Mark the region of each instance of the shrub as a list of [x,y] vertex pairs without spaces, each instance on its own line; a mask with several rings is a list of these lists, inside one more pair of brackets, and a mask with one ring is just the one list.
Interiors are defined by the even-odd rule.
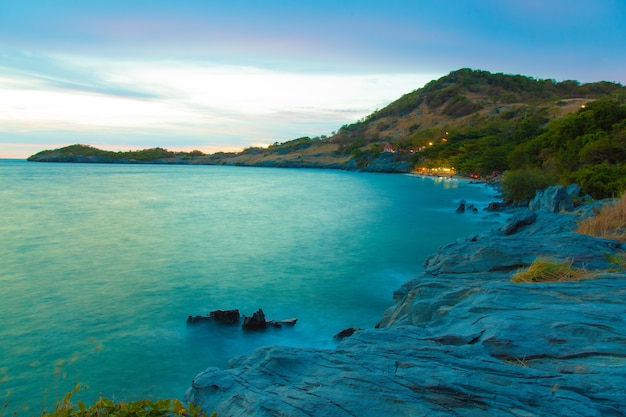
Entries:
[[622,242],[626,242],[626,193],[624,193],[620,199],[612,203],[607,203],[592,217],[586,219],[579,224],[576,231],[579,233],[609,239],[617,240]]
[[617,196],[622,192],[626,191],[626,163],[612,165],[607,163],[592,165],[587,165],[569,176],[572,182],[579,184],[583,192],[591,195],[597,199],[613,197]]
[[528,283],[551,282],[567,282],[593,278],[593,275],[584,269],[577,269],[572,267],[572,263],[568,261],[558,261],[551,258],[539,257],[527,268],[519,271],[512,276],[511,280],[515,283]]
[[527,201],[534,197],[537,190],[541,190],[546,188],[556,182],[555,178],[550,174],[544,171],[537,169],[523,169],[507,171],[504,176],[501,184],[503,197],[506,200],[511,200],[515,202]]
[[[175,417],[179,416],[192,417],[207,417],[205,413],[199,408],[190,403],[188,407],[184,406],[182,402],[176,399],[159,399],[155,401],[145,400],[126,402],[115,402],[106,398],[100,398],[93,404],[88,406],[78,400],[76,404],[72,403],[72,396],[83,387],[76,385],[76,387],[65,396],[62,400],[57,402],[55,410],[49,413],[44,410],[41,414],[41,417]],[[213,413],[210,417],[216,417],[217,413]]]

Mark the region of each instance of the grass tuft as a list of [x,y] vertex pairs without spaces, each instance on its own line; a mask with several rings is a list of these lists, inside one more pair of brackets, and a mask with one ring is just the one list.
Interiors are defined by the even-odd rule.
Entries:
[[607,261],[615,265],[617,270],[626,270],[626,253],[617,253],[613,254],[606,254],[606,257]]
[[576,232],[606,239],[616,240],[622,242],[626,242],[626,193],[624,193],[621,198],[613,203],[607,203],[593,216],[579,223]]
[[594,278],[595,275],[584,269],[572,268],[572,261],[559,261],[552,258],[539,257],[527,268],[519,271],[512,276],[511,281],[515,283],[530,283],[553,282],[570,282]]

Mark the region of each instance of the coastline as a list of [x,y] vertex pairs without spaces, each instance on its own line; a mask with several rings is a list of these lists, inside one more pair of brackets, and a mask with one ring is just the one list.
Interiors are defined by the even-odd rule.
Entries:
[[[623,244],[573,233],[577,221],[592,212],[591,207],[582,207],[568,214],[516,209],[502,227],[466,237],[441,247],[425,261],[425,271],[394,292],[394,306],[389,308],[375,329],[360,330],[340,342],[335,349],[300,349],[275,346],[258,349],[251,356],[232,359],[229,370],[208,369],[196,376],[185,397],[210,412],[228,415],[251,413],[258,416],[284,414],[296,416],[323,415],[486,415],[559,415],[567,408],[569,415],[596,416],[626,412],[626,402],[620,388],[626,376],[626,331],[622,317],[626,316],[624,272],[614,272],[606,254],[624,251]],[[571,259],[574,265],[598,271],[597,279],[569,285],[565,283],[523,285],[511,283],[510,277],[516,271],[544,254]]]
[[[132,214],[158,213],[161,223],[175,225],[178,217],[183,222],[174,229],[181,231],[181,226],[189,225],[189,230],[181,240],[192,246],[199,247],[198,252],[191,248],[181,255],[183,259],[198,259],[197,268],[190,262],[188,268],[178,267],[169,271],[163,284],[154,284],[167,289],[170,282],[190,282],[192,286],[182,286],[177,291],[179,302],[168,303],[166,308],[151,314],[160,327],[174,332],[176,337],[157,343],[158,347],[143,354],[132,347],[128,350],[112,351],[109,340],[118,340],[119,329],[116,325],[101,336],[93,333],[95,338],[105,343],[105,348],[96,353],[102,360],[118,362],[131,372],[125,358],[143,357],[133,372],[144,374],[134,379],[134,386],[126,386],[126,370],[120,369],[114,381],[101,383],[89,373],[93,367],[79,360],[67,368],[68,376],[83,372],[82,380],[107,395],[119,389],[125,389],[129,398],[144,398],[149,395],[182,396],[196,372],[208,366],[227,368],[227,361],[232,357],[251,353],[256,346],[279,344],[295,346],[325,347],[336,346],[332,336],[347,326],[370,328],[374,326],[391,303],[391,293],[421,268],[421,261],[437,246],[470,232],[483,230],[485,225],[478,215],[458,216],[454,214],[457,199],[475,197],[483,200],[480,208],[487,204],[483,188],[459,184],[457,189],[449,189],[440,183],[397,175],[364,175],[360,173],[311,170],[283,170],[198,167],[192,168],[165,166],[98,166],[87,164],[31,164],[19,160],[4,172],[15,176],[14,189],[28,191],[37,199],[38,205],[33,210],[48,202],[52,209],[56,207],[57,195],[67,195],[63,210],[58,213],[62,219],[64,213],[74,212],[121,213],[120,206],[128,214],[116,220],[128,220],[128,225],[111,229],[109,222],[97,221],[63,230],[63,234],[56,233],[57,228],[45,229],[48,233],[55,233],[56,241],[79,242],[82,235],[90,241],[109,246],[120,240],[98,232],[103,231],[120,230],[115,235],[126,236],[127,231],[139,232],[152,229],[138,226],[142,221]],[[145,196],[172,203],[170,207],[193,208],[197,205],[181,204],[182,201],[210,201],[215,208],[209,189],[222,185],[221,201],[228,201],[228,195],[244,196],[258,208],[261,199],[250,197],[249,191],[241,194],[234,185],[248,183],[247,188],[252,187],[260,192],[265,188],[283,189],[278,193],[284,195],[288,188],[275,186],[279,177],[291,184],[298,184],[297,177],[309,178],[313,182],[296,194],[298,202],[278,200],[272,206],[276,208],[282,203],[295,217],[281,215],[276,224],[304,226],[308,199],[327,203],[313,211],[333,216],[316,223],[326,229],[305,227],[312,232],[305,245],[299,244],[302,264],[320,271],[302,282],[289,280],[289,276],[300,275],[300,270],[289,266],[291,261],[281,256],[270,262],[276,265],[269,282],[277,283],[268,295],[240,287],[234,291],[226,288],[222,296],[213,296],[221,289],[203,281],[201,291],[197,290],[199,284],[193,280],[181,279],[198,271],[207,255],[207,250],[193,242],[205,242],[210,233],[200,233],[203,224],[213,223],[212,218],[189,214],[182,219],[180,210],[157,210]],[[262,306],[272,318],[292,316],[302,319],[294,329],[280,333],[272,331],[262,335],[243,335],[240,340],[239,330],[221,329],[214,331],[200,328],[190,329],[184,321],[188,314],[204,313],[211,309],[231,306],[242,308],[242,312],[249,313]],[[147,323],[143,317],[144,312],[157,307],[150,297],[134,297],[134,307],[127,310],[113,297],[102,301],[108,304],[91,303],[80,309],[79,324],[69,331],[79,335],[95,329],[82,330],[82,324],[87,326],[94,317],[122,316],[128,319],[124,327],[136,338],[143,337],[151,338],[155,333],[152,327],[142,336]],[[84,270],[81,266],[90,262],[90,253],[103,254],[101,250],[91,251],[80,257],[69,257],[72,250],[56,257],[43,247],[38,251],[33,251],[32,258],[45,259],[49,256],[57,263],[68,267],[63,273],[72,289],[80,290],[84,278],[103,276],[125,276],[123,261],[117,265],[106,262],[96,269]],[[39,236],[43,226],[61,224],[42,220],[49,218],[40,215],[31,234],[3,240],[3,249],[10,249],[14,243],[21,244]],[[420,219],[426,219],[432,225],[444,219],[457,226],[450,228],[453,234],[446,236],[448,231],[414,228],[416,224],[422,224]],[[190,358],[186,365],[174,360],[159,365],[158,351],[167,351],[168,346],[174,347],[173,352]],[[281,288],[306,287],[310,282],[314,286],[300,297],[293,292],[283,302],[280,297]],[[178,235],[168,233],[168,243],[154,246],[154,259],[161,259]],[[15,360],[9,369],[10,375],[17,376],[31,372],[27,361],[19,362]],[[29,309],[22,315],[24,327],[40,328],[33,310]],[[239,233],[255,222],[240,221],[220,234]],[[410,244],[422,229],[432,236],[419,248]],[[351,257],[332,258],[336,252],[311,250],[323,246],[330,248],[338,248]],[[314,259],[329,259],[331,265],[346,265],[346,267],[316,267]],[[5,218],[16,219],[28,217],[29,209],[13,215],[5,209]],[[39,275],[45,283],[45,268],[33,272],[29,281],[35,284]],[[125,255],[142,251],[142,245],[123,246]],[[17,388],[13,395],[13,403],[22,402],[24,386]],[[207,263],[202,269],[202,275],[227,276],[212,273],[215,269]],[[141,282],[144,273],[138,269],[133,272],[133,279],[124,281]],[[126,211],[139,203],[145,201],[142,212]],[[243,267],[233,277],[245,277],[251,269]],[[147,282],[163,282],[147,270]],[[45,346],[34,339],[21,339],[21,343]],[[350,233],[331,233],[339,237],[337,242],[331,240],[329,229]],[[377,238],[362,242],[353,238],[367,235]],[[300,312],[311,300],[312,314]],[[241,180],[229,181],[224,178],[236,174],[241,175]],[[260,263],[242,260],[241,264],[257,267]],[[73,352],[65,353],[61,347],[57,355],[69,358]],[[205,197],[189,199],[183,196],[195,195],[196,190]],[[305,234],[299,233],[291,239],[300,243]],[[97,290],[81,296],[83,300],[98,294]],[[251,205],[236,205],[249,214]],[[220,245],[215,235],[209,243],[213,246]],[[58,324],[47,321],[50,327],[63,327],[62,321]],[[333,190],[345,184],[345,190],[336,194]],[[115,196],[114,200],[97,198],[102,195]],[[204,212],[204,205],[198,204],[196,213]],[[119,304],[114,312],[106,313],[114,304]],[[338,286],[341,279],[347,279],[348,285]],[[160,265],[183,264],[173,260]],[[203,222],[189,222],[188,218],[203,219]],[[238,216],[242,219],[256,219],[257,216]],[[78,202],[89,203],[86,211]],[[255,273],[255,282],[261,282],[261,276]],[[258,269],[267,268],[268,262],[264,262]],[[464,225],[469,225],[465,232],[459,232]],[[23,271],[22,267],[16,265],[15,271]],[[104,239],[94,239],[89,236],[102,236]],[[76,181],[86,187],[75,187]],[[71,311],[62,317],[73,317]],[[225,340],[212,342],[212,337]],[[67,310],[77,311],[69,304]],[[35,320],[29,320],[29,312],[33,315]],[[155,385],[145,379],[155,379]],[[239,250],[243,250],[241,243],[237,243]],[[77,252],[85,245],[77,245]],[[153,265],[153,261],[147,261],[145,265]],[[421,202],[426,196],[430,202]],[[88,399],[89,392],[81,395]],[[331,287],[326,289],[325,279]],[[57,210],[45,210],[50,214]]]

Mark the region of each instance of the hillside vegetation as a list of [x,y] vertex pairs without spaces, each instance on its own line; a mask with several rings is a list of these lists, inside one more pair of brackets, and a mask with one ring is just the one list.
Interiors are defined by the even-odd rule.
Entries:
[[507,170],[541,172],[548,182],[579,183],[584,191],[597,198],[615,195],[626,189],[626,89],[617,83],[601,82],[582,85],[575,81],[538,80],[520,75],[492,74],[488,72],[462,69],[430,83],[423,88],[405,95],[388,106],[371,114],[363,120],[343,127],[330,140],[338,144],[341,152],[348,152],[356,159],[373,159],[380,151],[384,143],[390,143],[397,151],[399,157],[408,157],[414,170],[425,172],[444,172],[443,168],[470,175],[483,177]]
[[[249,148],[239,153],[219,153],[205,156],[202,152],[175,153],[159,148],[143,151],[101,154],[96,158],[94,152],[106,152],[78,145],[53,151],[44,151],[28,159],[33,160],[60,160],[76,162],[130,162],[191,163],[354,169],[389,172],[414,172],[437,174],[457,173],[477,177],[485,177],[506,171],[509,183],[529,181],[533,184],[578,183],[584,192],[598,198],[620,195],[626,187],[626,88],[619,84],[604,81],[586,84],[573,81],[542,80],[520,75],[495,74],[485,71],[461,69],[429,83],[422,88],[406,94],[387,106],[354,123],[345,125],[330,137],[303,137],[282,143],[276,143],[267,148]],[[86,149],[94,155],[90,158],[84,159]],[[525,195],[513,195],[513,199],[522,200]]]

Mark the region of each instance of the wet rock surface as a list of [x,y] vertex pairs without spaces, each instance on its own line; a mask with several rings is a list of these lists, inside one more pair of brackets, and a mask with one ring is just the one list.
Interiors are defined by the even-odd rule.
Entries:
[[[258,349],[251,356],[233,359],[228,370],[207,369],[196,377],[187,393],[187,399],[218,415],[293,416],[417,416],[421,415],[458,416],[512,415],[519,416],[626,416],[626,272],[607,261],[607,254],[623,253],[626,249],[618,242],[579,235],[573,231],[578,220],[591,211],[583,209],[576,213],[557,214],[543,209],[533,212],[518,210],[501,228],[467,237],[442,248],[425,261],[425,272],[406,283],[394,293],[394,305],[384,315],[377,328],[356,331],[342,339],[335,349],[313,349],[275,346]],[[571,260],[573,266],[595,271],[596,279],[568,283],[514,284],[510,278],[519,268],[529,265],[539,255]]]

